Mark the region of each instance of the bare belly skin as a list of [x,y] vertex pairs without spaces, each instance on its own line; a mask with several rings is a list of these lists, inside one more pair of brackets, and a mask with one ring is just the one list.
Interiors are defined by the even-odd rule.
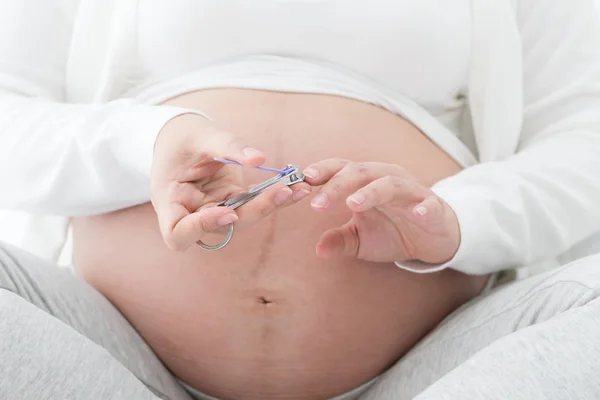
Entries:
[[[350,215],[343,205],[324,215],[310,210],[309,199],[281,211],[248,229],[236,231],[232,242],[222,250],[209,253],[196,246],[181,254],[170,251],[162,242],[152,206],[147,204],[100,216],[73,219],[74,259],[78,273],[114,303],[139,331],[174,374],[197,389],[222,399],[323,399],[349,391],[383,372],[449,313],[479,292],[487,277],[471,277],[451,270],[423,275],[406,272],[391,264],[375,264],[347,258],[324,262],[315,257],[315,246],[322,231],[346,222]],[[424,183],[431,184],[460,170],[457,164],[410,123],[382,109],[353,100],[328,96],[227,89],[187,93],[166,103],[203,110],[219,123],[268,155],[268,166],[280,167],[289,162],[303,166],[330,157],[394,163],[404,166]],[[247,185],[266,179],[266,173],[247,169]]]

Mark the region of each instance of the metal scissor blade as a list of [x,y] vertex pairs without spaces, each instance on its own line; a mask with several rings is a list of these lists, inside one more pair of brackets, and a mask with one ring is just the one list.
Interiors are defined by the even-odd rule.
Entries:
[[217,206],[224,206],[235,209],[245,204],[263,192],[271,187],[279,184],[289,186],[300,182],[304,180],[304,175],[299,171],[299,167],[293,165],[289,165],[284,169],[282,170],[282,174],[277,175],[269,179],[250,188],[247,192],[236,195],[217,204]]
[[249,189],[248,193],[258,193],[263,191],[275,185],[283,179],[282,175],[277,175],[261,183],[254,186]]

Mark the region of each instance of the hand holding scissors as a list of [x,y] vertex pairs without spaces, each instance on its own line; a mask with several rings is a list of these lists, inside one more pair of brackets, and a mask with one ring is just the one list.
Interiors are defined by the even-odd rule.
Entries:
[[280,208],[293,204],[310,193],[310,186],[302,181],[290,186],[283,184],[272,185],[260,191],[242,207],[234,209],[230,207],[213,207],[224,200],[240,194],[249,192],[243,183],[241,167],[214,160],[217,158],[229,160],[247,167],[259,167],[267,160],[263,153],[248,146],[233,135],[218,128],[212,121],[195,114],[186,114],[175,118],[166,124],[156,140],[151,173],[151,200],[157,215],[161,233],[168,247],[174,250],[183,251],[204,238],[209,233],[221,232],[235,222],[238,227],[256,222]]

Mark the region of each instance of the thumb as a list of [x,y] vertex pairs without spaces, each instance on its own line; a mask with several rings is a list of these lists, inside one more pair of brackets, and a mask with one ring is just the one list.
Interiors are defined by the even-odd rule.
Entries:
[[316,252],[318,256],[324,259],[329,259],[338,256],[351,256],[356,257],[359,251],[360,243],[358,232],[353,219],[347,222],[347,223],[340,227],[331,229],[323,233],[317,245]]
[[255,167],[261,165],[265,162],[266,158],[264,153],[246,144],[242,139],[224,131],[215,131],[208,135],[198,139],[196,145],[199,152],[206,151],[213,157],[218,157],[237,162],[243,165]]

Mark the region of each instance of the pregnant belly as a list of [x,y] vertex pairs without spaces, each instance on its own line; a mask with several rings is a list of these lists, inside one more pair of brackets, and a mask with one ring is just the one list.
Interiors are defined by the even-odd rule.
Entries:
[[[321,399],[340,394],[372,379],[390,366],[451,311],[478,293],[485,278],[468,276],[449,270],[434,274],[419,275],[404,271],[391,264],[375,264],[347,258],[324,262],[315,256],[315,246],[322,231],[346,222],[350,215],[342,205],[326,215],[310,210],[309,199],[265,219],[250,229],[237,231],[229,245],[218,252],[207,252],[196,246],[183,253],[172,252],[162,243],[152,205],[146,204],[100,216],[73,219],[74,257],[77,272],[113,302],[138,330],[173,373],[197,389],[222,399]],[[338,97],[224,89],[189,93],[171,100],[167,103],[204,110],[219,123],[268,155],[268,165],[279,167],[289,162],[303,166],[321,159],[333,157],[401,164],[428,185],[459,171],[459,167],[411,124],[377,107]],[[267,178],[262,171],[248,170],[246,176],[248,185]]]

